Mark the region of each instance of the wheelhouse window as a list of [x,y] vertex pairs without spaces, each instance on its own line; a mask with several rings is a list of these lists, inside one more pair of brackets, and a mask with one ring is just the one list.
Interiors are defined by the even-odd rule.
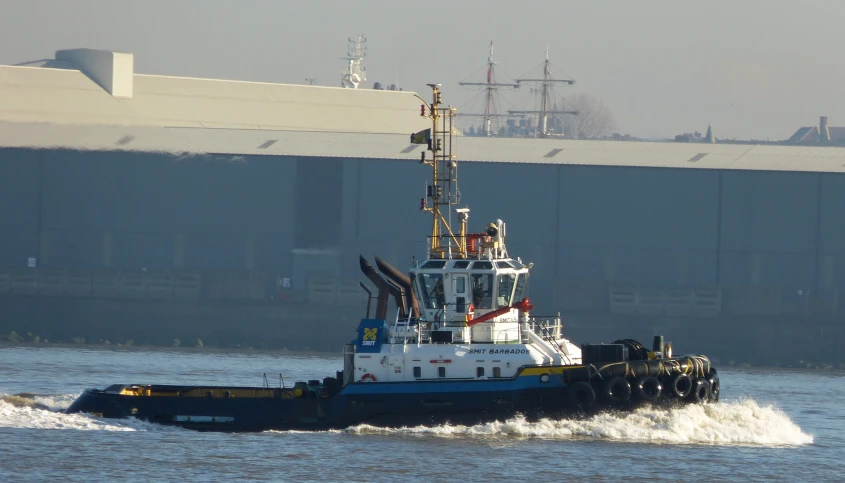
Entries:
[[471,262],[463,260],[465,261],[456,261],[453,266],[456,269],[467,269],[470,263]]
[[433,261],[429,261],[424,264],[421,268],[426,269],[441,269],[445,267],[446,261],[439,260],[435,260]]
[[455,292],[459,294],[462,294],[466,292],[466,275],[462,275],[460,276],[455,277]]
[[484,309],[488,309],[492,308],[493,284],[493,274],[472,274],[472,287],[473,303],[476,308]]
[[510,305],[516,278],[516,274],[499,274],[498,280],[497,308],[498,308]]
[[516,289],[512,300],[519,302],[523,298],[523,294],[527,279],[527,274],[523,273],[524,274],[519,274],[516,283]]
[[478,270],[491,270],[493,267],[492,262],[488,261],[478,261],[473,263],[472,268]]
[[416,279],[418,280],[423,299],[424,306],[428,309],[441,309],[445,304],[445,297],[442,274],[426,273],[418,273]]

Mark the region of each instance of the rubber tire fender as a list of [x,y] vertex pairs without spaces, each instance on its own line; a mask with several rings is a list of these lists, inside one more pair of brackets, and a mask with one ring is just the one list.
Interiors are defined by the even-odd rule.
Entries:
[[625,378],[617,376],[608,380],[603,384],[602,391],[602,396],[605,401],[611,404],[616,405],[625,404],[630,400],[631,394],[631,385]]
[[633,386],[634,396],[639,400],[652,402],[658,400],[662,393],[662,386],[658,378],[654,376],[645,376],[637,378]]
[[695,403],[705,403],[709,401],[711,396],[710,384],[705,378],[696,378],[692,383],[692,389],[689,395],[689,399]]
[[581,409],[590,409],[594,404],[596,400],[596,396],[595,392],[590,384],[584,381],[580,381],[573,384],[569,387],[569,400],[572,406]]
[[715,372],[711,372],[711,373],[706,379],[710,386],[710,402],[718,402],[720,397],[720,383],[719,376]]
[[681,399],[688,397],[693,387],[692,380],[689,375],[682,373],[676,373],[670,380],[668,386],[671,396]]

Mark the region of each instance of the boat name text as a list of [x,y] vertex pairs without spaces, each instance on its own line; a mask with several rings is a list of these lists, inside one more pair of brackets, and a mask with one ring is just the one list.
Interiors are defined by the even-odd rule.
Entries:
[[490,354],[498,355],[507,354],[530,354],[530,349],[521,348],[517,349],[486,349],[483,348],[479,349],[470,349],[467,353],[471,355]]

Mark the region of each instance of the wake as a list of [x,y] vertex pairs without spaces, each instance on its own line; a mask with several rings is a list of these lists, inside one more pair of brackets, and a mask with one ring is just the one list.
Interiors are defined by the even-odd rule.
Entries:
[[544,419],[532,423],[520,417],[501,422],[496,422],[472,426],[452,425],[390,429],[361,425],[344,430],[348,433],[363,434],[401,434],[424,435],[442,437],[485,436],[518,437],[561,440],[576,440],[591,439],[624,442],[639,442],[677,444],[758,445],[767,446],[798,446],[812,444],[814,440],[812,436],[803,432],[784,412],[770,405],[761,406],[753,400],[747,399],[741,401],[702,405],[687,405],[673,409],[657,408],[641,408],[629,413],[602,413],[586,419]]
[[165,431],[182,430],[179,428],[162,426],[130,418],[126,419],[109,419],[97,418],[83,414],[66,414],[62,412],[69,407],[78,395],[41,395],[24,393],[13,395],[0,395],[0,427],[13,428],[48,429],[98,430],[107,431]]

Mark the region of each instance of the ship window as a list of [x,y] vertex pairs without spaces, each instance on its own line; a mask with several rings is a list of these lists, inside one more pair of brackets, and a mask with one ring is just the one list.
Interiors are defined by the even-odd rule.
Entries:
[[523,293],[527,279],[527,273],[522,273],[524,274],[519,274],[516,283],[516,288],[513,300],[518,301],[522,300],[523,296]]
[[439,377],[444,378],[446,375],[446,368],[444,367],[438,367],[438,375]]
[[443,283],[443,278],[442,274],[422,273],[417,275],[421,282],[420,287],[423,297],[425,308],[430,309],[441,309],[445,304],[445,297]]
[[455,277],[455,292],[461,294],[465,293],[466,291],[466,278],[465,274],[460,276]]
[[458,269],[467,269],[470,263],[469,261],[458,261],[454,263],[453,268]]
[[462,296],[458,296],[460,297],[456,297],[456,303],[455,301],[456,308],[456,312],[459,313],[466,313],[466,298]]
[[474,263],[472,267],[473,269],[484,270],[489,270],[493,268],[492,263],[493,262],[487,261],[477,261],[479,262],[474,262]]
[[428,261],[420,268],[427,269],[441,269],[445,267],[446,261]]
[[477,377],[480,378],[484,376],[484,367],[477,367]]
[[488,309],[492,308],[493,280],[493,274],[472,274],[472,285],[473,303],[476,308],[483,309]]
[[500,274],[498,277],[498,285],[497,308],[506,306],[510,304],[516,278],[516,274]]
[[416,365],[413,369],[413,373],[414,377],[419,378],[421,377],[421,367],[417,366]]
[[515,268],[515,267],[512,262],[506,261],[499,261],[495,263],[498,268]]
[[493,377],[496,378],[497,378],[501,377],[501,368],[499,367],[494,367],[493,370]]

